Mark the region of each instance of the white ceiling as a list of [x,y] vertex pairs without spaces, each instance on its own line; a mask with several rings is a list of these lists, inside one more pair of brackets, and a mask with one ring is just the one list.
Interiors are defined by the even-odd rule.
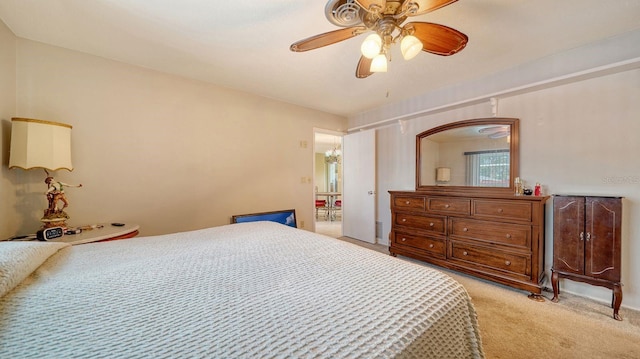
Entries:
[[17,36],[165,72],[184,76],[336,114],[347,116],[426,93],[445,86],[478,78],[559,52],[640,28],[640,0],[464,0],[410,20],[433,22],[453,27],[469,36],[469,43],[463,51],[450,57],[422,53],[411,61],[403,61],[396,47],[388,73],[373,75],[365,79],[355,79],[355,72],[362,36],[304,53],[295,53],[288,50],[291,43],[310,36],[337,29],[324,16],[325,0],[232,0],[0,0],[0,18]]

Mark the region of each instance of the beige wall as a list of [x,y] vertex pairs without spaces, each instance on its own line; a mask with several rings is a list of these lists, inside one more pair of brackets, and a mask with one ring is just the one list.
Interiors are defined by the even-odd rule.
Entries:
[[[499,104],[499,116],[520,118],[520,175],[528,183],[541,182],[547,194],[578,194],[623,196],[622,261],[622,277],[624,295],[623,306],[640,309],[640,237],[640,97],[640,68],[500,99]],[[378,129],[377,157],[378,187],[378,205],[379,221],[383,222],[383,240],[390,228],[390,218],[388,190],[414,189],[415,159],[415,136],[422,131],[447,123],[465,119],[491,117],[491,105],[487,102],[410,120],[405,123],[406,132],[402,133],[398,125]],[[611,297],[611,291],[566,280],[562,284],[565,290],[609,302]],[[548,276],[552,261],[552,208],[549,202],[546,218],[546,252],[545,259]]]
[[16,58],[15,45],[16,39],[12,32],[0,20],[0,141],[1,158],[0,169],[0,240],[13,235],[18,229],[20,219],[17,212],[16,189],[14,185],[18,182],[18,174],[13,171],[8,171],[8,157],[11,129],[10,119],[14,115],[16,107]]
[[[312,182],[305,180],[313,177],[313,127],[344,131],[347,119],[277,101],[120,63],[23,39],[17,39],[17,79],[15,115],[64,122],[72,125],[72,151],[74,172],[58,171],[55,178],[68,183],[82,183],[84,187],[68,189],[70,224],[75,225],[117,221],[141,224],[141,235],[151,235],[196,229],[229,223],[230,215],[294,208],[307,229],[311,226],[314,206]],[[45,204],[43,171],[20,171],[23,178],[13,185],[21,200],[28,198],[28,204],[20,213],[20,223],[16,230],[2,230],[4,236],[35,230]],[[3,167],[3,182],[8,173]]]

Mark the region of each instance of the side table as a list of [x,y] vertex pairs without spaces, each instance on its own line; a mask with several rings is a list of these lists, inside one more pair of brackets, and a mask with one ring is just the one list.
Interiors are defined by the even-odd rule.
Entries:
[[126,224],[123,226],[114,226],[110,224],[102,224],[103,228],[97,228],[89,230],[85,230],[78,234],[65,235],[49,242],[62,242],[69,243],[73,245],[104,241],[132,238],[139,234],[139,225],[135,224]]

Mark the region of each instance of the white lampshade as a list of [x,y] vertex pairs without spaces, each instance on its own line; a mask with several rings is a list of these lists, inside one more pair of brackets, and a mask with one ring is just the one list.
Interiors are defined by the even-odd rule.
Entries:
[[380,54],[373,58],[373,59],[370,66],[370,71],[373,72],[387,72],[387,59],[385,55],[384,54]]
[[436,181],[441,182],[446,182],[450,181],[451,176],[450,169],[451,168],[443,167],[440,167],[436,168]]
[[382,39],[377,33],[373,33],[366,37],[361,46],[361,54],[367,58],[372,59],[379,54],[382,46]]
[[66,124],[42,120],[22,118],[12,118],[12,126],[9,167],[10,168],[18,167],[23,169],[42,168],[48,170],[68,169],[70,172],[73,168],[71,161],[70,139],[72,126]]
[[401,43],[401,52],[405,60],[409,60],[413,58],[423,49],[423,45],[421,41],[416,37],[412,35],[409,35],[402,38]]

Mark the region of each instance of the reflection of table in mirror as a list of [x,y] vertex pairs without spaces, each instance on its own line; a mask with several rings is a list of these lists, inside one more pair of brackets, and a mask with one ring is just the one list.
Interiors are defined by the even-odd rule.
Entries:
[[330,221],[334,220],[335,218],[335,210],[336,212],[335,200],[342,194],[339,192],[316,192],[316,198],[321,197],[326,197],[327,199],[327,203],[328,217]]

